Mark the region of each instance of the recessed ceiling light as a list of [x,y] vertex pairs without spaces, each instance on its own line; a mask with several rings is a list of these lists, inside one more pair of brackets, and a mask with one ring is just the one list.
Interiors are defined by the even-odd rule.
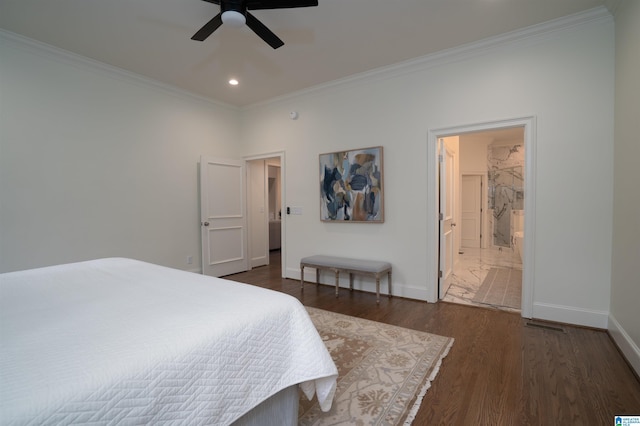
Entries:
[[235,86],[239,84],[238,80],[234,79],[230,79],[229,82],[230,85]]

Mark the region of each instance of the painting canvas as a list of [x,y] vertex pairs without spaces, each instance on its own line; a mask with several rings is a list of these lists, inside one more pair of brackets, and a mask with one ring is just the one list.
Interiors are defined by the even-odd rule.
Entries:
[[335,222],[359,222],[380,223],[384,221],[383,197],[383,147],[375,147],[321,154],[319,158],[320,172],[320,190],[321,202],[320,212],[322,221]]

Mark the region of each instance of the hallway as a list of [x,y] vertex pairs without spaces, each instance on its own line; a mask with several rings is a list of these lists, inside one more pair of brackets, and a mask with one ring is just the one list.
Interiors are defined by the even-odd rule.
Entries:
[[[482,307],[491,307],[511,312],[520,312],[520,303],[511,303],[512,307],[501,304],[484,303],[477,297],[483,283],[488,276],[492,268],[498,268],[503,271],[510,270],[512,276],[521,280],[522,274],[522,264],[519,257],[513,250],[506,248],[501,250],[495,249],[464,248],[459,261],[454,267],[452,275],[452,283],[442,301]],[[517,300],[521,299],[522,285],[515,287],[518,291]]]

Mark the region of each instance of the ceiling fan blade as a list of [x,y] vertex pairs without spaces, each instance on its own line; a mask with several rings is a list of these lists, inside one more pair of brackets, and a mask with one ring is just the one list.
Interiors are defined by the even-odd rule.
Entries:
[[318,0],[249,0],[245,3],[248,10],[271,9],[288,8],[309,7],[318,6]]
[[222,25],[221,13],[218,14],[206,24],[197,32],[191,37],[192,40],[203,41],[213,33],[216,29]]
[[261,38],[267,43],[274,49],[276,49],[284,45],[284,42],[279,38],[270,30],[256,18],[248,12],[246,14],[246,25],[250,28]]

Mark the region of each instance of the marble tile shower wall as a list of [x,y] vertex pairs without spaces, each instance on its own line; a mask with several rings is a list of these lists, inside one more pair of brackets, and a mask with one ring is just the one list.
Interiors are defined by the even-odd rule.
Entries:
[[512,239],[512,211],[524,209],[524,177],[523,173],[524,159],[524,146],[520,144],[507,145],[489,146],[487,151],[488,157],[488,185],[489,219],[493,237],[493,245],[499,247],[511,247]]

